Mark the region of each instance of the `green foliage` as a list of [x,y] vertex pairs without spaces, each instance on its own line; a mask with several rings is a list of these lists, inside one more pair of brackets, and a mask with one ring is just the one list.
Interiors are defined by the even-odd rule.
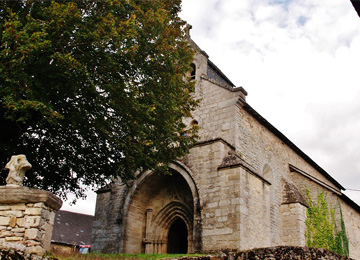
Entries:
[[346,234],[345,225],[340,204],[339,204],[341,219],[341,225],[340,229],[336,226],[335,219],[335,209],[329,208],[326,199],[325,193],[323,192],[319,193],[317,199],[317,203],[314,203],[311,197],[309,190],[307,190],[308,199],[307,218],[305,222],[306,226],[305,239],[306,237],[306,246],[327,249],[348,257],[349,253],[348,240]]
[[[0,146],[0,161],[4,166],[12,154],[25,153],[34,168],[26,174],[25,185],[49,190],[63,197],[70,191],[81,197],[84,193],[83,184],[94,188],[103,185],[111,178],[120,177],[125,181],[134,177],[135,171],[152,169],[165,170],[169,162],[187,153],[196,138],[195,129],[187,129],[181,119],[189,116],[198,103],[190,97],[194,89],[194,82],[184,80],[193,56],[184,31],[185,22],[178,17],[182,0],[146,0],[142,1],[132,0],[77,1],[61,0],[14,1],[5,0],[0,2]],[[7,173],[2,172],[1,178],[3,182]],[[180,133],[187,133],[186,137]]]
[[335,237],[335,249],[334,251],[340,254],[345,256],[349,256],[349,242],[346,233],[345,222],[344,222],[342,210],[340,205],[339,203],[340,211],[340,229],[337,233]]

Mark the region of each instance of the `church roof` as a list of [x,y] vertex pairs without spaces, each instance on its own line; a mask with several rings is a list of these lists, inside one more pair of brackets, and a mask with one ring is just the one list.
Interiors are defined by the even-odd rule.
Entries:
[[53,243],[58,243],[70,245],[91,245],[91,236],[94,216],[60,210],[56,213],[53,230],[53,233],[51,241]]

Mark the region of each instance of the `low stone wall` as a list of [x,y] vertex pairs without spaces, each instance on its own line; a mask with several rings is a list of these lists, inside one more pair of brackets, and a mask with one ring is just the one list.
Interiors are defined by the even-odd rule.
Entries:
[[50,250],[50,245],[55,215],[55,212],[62,206],[62,201],[50,192],[22,187],[0,187],[0,249],[12,249],[29,254],[43,255]]
[[332,252],[328,250],[322,249],[304,247],[282,246],[277,247],[262,248],[238,252],[226,250],[217,253],[213,252],[208,255],[204,256],[192,257],[182,257],[177,259],[185,260],[189,259],[196,260],[257,260],[351,260],[351,259]]
[[32,255],[21,252],[19,252],[15,250],[0,250],[0,259],[3,260],[58,260],[57,258],[49,257],[45,257],[39,256],[32,254]]
[[243,260],[247,259],[250,260],[254,259],[285,260],[291,259],[304,260],[349,260],[350,258],[334,253],[328,250],[322,249],[303,247],[297,247],[286,246],[280,247],[257,249],[251,250],[235,254],[237,260]]

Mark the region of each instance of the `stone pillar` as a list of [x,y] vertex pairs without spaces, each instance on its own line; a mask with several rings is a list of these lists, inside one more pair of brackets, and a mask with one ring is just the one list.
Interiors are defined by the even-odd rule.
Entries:
[[280,208],[281,214],[282,224],[281,237],[282,241],[282,245],[289,246],[305,246],[305,233],[306,227],[305,223],[306,219],[306,213],[307,205],[306,201],[299,191],[295,185],[284,179],[282,179],[282,203]]
[[153,214],[153,210],[151,209],[146,209],[146,227],[145,225],[146,230],[144,242],[145,242],[145,253],[148,254],[153,254],[153,245],[151,242],[151,227]]
[[299,203],[294,203],[290,204],[281,204],[282,226],[282,237],[281,235],[283,245],[290,246],[305,246],[305,233],[306,227],[305,223],[306,217],[306,207]]
[[56,211],[62,206],[62,202],[58,197],[47,191],[29,188],[21,186],[2,186],[0,189],[0,248],[7,249],[13,249],[30,254],[36,254],[41,256],[50,250],[50,245],[54,221]]

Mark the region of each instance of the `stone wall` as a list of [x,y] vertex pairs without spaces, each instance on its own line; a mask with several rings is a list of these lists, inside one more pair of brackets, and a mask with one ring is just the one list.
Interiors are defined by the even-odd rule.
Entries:
[[50,192],[18,186],[19,187],[6,187],[0,187],[0,248],[13,249],[29,254],[43,255],[50,250],[50,245],[54,221],[55,213],[62,205],[62,201]]
[[52,257],[44,257],[32,254],[28,254],[18,251],[12,249],[8,250],[1,250],[0,248],[0,259],[3,260],[59,260],[59,259]]
[[176,259],[187,260],[250,260],[350,260],[352,259],[332,252],[328,250],[322,249],[304,247],[284,246],[275,247],[261,248],[238,252],[224,250],[221,252],[212,252],[207,255],[203,256],[193,257],[181,257]]

